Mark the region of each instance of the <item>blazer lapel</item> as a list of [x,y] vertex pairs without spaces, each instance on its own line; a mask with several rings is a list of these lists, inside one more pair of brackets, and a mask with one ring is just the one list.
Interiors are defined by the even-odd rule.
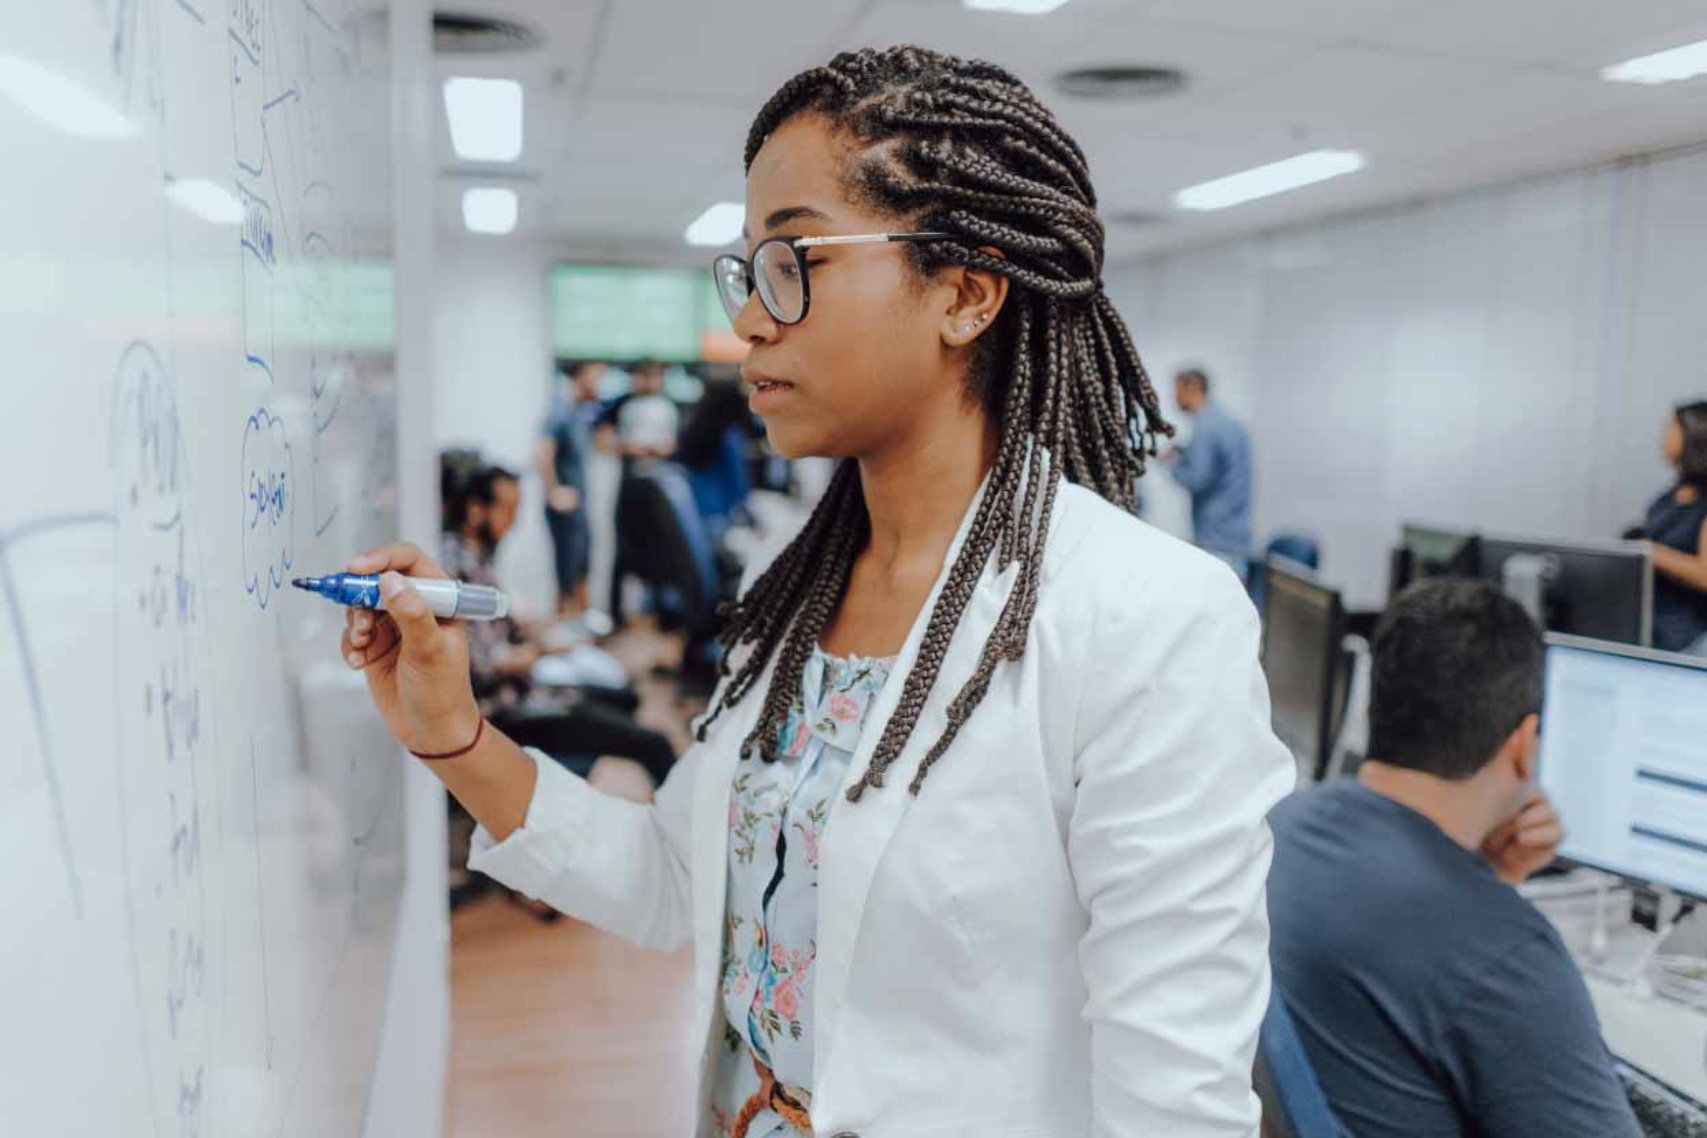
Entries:
[[885,726],[897,708],[907,675],[916,662],[930,616],[966,538],[983,493],[982,488],[969,507],[931,593],[920,612],[882,690],[870,711],[822,839],[819,873],[819,921],[814,986],[814,1076],[822,1078],[846,994],[855,945],[873,878],[891,838],[914,799],[908,789],[924,754],[946,726],[946,708],[974,668],[989,630],[994,626],[1018,570],[1014,565],[998,577],[992,560],[982,572],[909,741],[887,771],[883,788],[868,788],[858,803],[847,802],[845,792],[865,774]]

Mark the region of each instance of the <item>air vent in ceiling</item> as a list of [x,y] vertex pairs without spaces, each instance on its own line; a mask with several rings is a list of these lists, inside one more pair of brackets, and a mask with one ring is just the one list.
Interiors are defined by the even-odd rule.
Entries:
[[433,14],[434,50],[440,54],[505,54],[530,50],[543,42],[543,37],[534,29],[515,21],[463,12],[439,10]]
[[1055,78],[1055,86],[1063,93],[1077,98],[1132,101],[1155,98],[1177,93],[1186,86],[1186,76],[1181,70],[1165,67],[1133,65],[1109,65],[1078,68],[1061,73]]

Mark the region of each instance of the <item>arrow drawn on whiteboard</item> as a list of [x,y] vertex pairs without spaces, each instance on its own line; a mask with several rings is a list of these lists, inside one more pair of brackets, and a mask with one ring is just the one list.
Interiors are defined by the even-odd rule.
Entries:
[[116,522],[112,513],[87,513],[46,517],[23,524],[8,532],[0,532],[0,595],[13,628],[32,716],[44,765],[44,777],[54,818],[57,838],[75,915],[81,920],[84,916],[81,885],[71,841],[46,712],[29,638],[10,563],[10,551],[28,537],[54,530],[90,525],[111,526]]

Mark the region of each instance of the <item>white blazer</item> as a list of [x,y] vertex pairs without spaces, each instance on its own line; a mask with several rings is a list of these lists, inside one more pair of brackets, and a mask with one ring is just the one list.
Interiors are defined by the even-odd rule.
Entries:
[[[1272,847],[1265,814],[1294,785],[1294,763],[1270,730],[1267,689],[1258,665],[1258,619],[1228,567],[1071,484],[1061,485],[1025,657],[999,665],[986,698],[913,798],[907,790],[1018,576],[986,566],[909,743],[880,788],[834,806],[821,848],[812,1122],[819,1138],[969,1135],[978,1138],[1249,1138],[1258,1132],[1259,1105],[1250,1085],[1256,1036],[1269,996],[1265,881]],[[539,780],[523,827],[498,846],[478,831],[470,866],[646,948],[694,943],[694,1038],[702,1053],[699,1116],[705,1119],[713,1048],[723,1044],[717,986],[725,906],[729,797],[739,747],[757,718],[769,677],[678,762],[649,807],[603,795],[537,753]],[[972,509],[874,707],[843,789],[864,771],[919,648],[926,622],[972,519]]]

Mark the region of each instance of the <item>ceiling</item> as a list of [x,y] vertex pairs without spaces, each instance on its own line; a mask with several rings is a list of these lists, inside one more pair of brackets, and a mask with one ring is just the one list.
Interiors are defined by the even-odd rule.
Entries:
[[[444,0],[444,7],[523,21],[544,35],[539,48],[508,56],[440,56],[439,73],[518,77],[526,90],[525,148],[520,162],[499,172],[460,168],[439,114],[439,217],[446,230],[460,230],[460,189],[502,178],[521,192],[521,224],[506,240],[544,243],[575,259],[695,264],[705,256],[680,238],[685,226],[713,201],[742,198],[741,150],[752,115],[785,78],[846,48],[909,42],[1001,63],[1032,85],[1086,150],[1109,229],[1108,256],[1113,260],[1707,140],[1707,78],[1653,87],[1604,82],[1601,66],[1707,37],[1707,6],[1696,0],[1319,0],[1076,0],[1044,18],[966,11],[957,0]],[[1368,168],[1330,182],[1214,213],[1183,213],[1169,205],[1178,188],[1316,148],[1361,149]],[[1107,103],[1073,99],[1053,89],[1053,76],[1068,68],[1112,63],[1171,66],[1188,73],[1184,91],[1145,102]]]

